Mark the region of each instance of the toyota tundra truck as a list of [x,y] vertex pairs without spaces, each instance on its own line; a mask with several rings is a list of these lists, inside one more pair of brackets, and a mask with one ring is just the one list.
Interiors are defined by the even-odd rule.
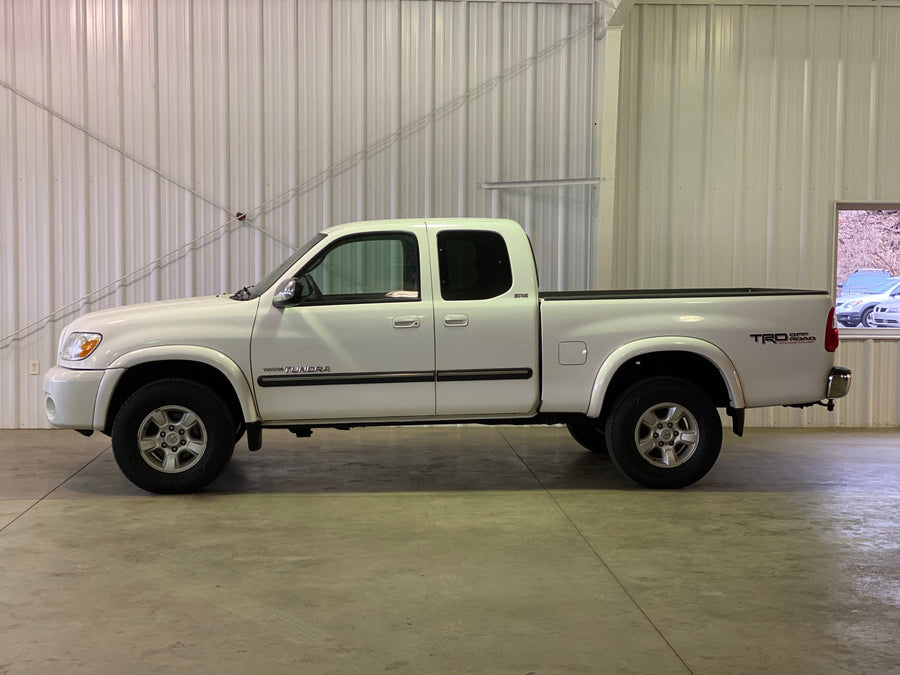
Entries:
[[228,295],[148,303],[87,313],[66,326],[60,338],[58,362],[44,377],[44,404],[50,424],[88,434],[96,430],[111,436],[114,457],[128,480],[151,493],[197,492],[219,476],[243,433],[252,452],[261,448],[264,428],[288,428],[302,438],[317,428],[418,424],[565,424],[577,441],[593,452],[607,452],[622,472],[645,487],[679,488],[697,481],[713,467],[722,446],[722,408],[730,415],[735,433],[742,434],[745,409],[766,406],[828,405],[849,391],[850,371],[833,365],[838,339],[831,296],[825,291],[748,288],[671,290],[539,292],[535,260],[528,236],[516,222],[493,219],[422,219],[352,223],[325,229],[259,282]]

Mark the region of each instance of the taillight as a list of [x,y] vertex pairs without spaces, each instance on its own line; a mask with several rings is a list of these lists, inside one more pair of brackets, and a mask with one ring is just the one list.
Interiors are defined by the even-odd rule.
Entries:
[[835,320],[835,310],[832,306],[827,319],[825,334],[825,349],[829,352],[835,352],[839,344],[839,335],[837,326]]

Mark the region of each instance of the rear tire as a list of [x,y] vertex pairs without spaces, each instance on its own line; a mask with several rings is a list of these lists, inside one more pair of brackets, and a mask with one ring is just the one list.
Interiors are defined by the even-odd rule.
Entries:
[[132,483],[147,491],[164,494],[197,492],[212,482],[225,467],[233,454],[235,441],[235,422],[223,400],[205,385],[189,380],[167,379],[150,383],[137,390],[127,399],[116,415],[111,434],[114,456],[121,470]]
[[605,433],[600,424],[587,420],[588,421],[571,422],[567,423],[566,426],[572,438],[589,451],[596,453],[607,454],[607,447]]
[[612,460],[621,471],[637,482],[647,487],[669,489],[687,486],[702,478],[713,466],[720,452],[722,437],[721,421],[714,405],[703,390],[684,380],[663,377],[644,380],[627,389],[617,400],[607,421],[606,430],[607,443]]

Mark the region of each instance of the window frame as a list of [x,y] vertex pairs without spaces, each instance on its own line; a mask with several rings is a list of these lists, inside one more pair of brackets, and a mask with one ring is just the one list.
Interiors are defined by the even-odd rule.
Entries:
[[[836,309],[840,291],[837,287],[840,247],[839,240],[841,224],[841,213],[847,211],[900,211],[900,202],[890,201],[836,201],[834,208],[834,263],[831,270],[831,288]],[[838,321],[836,311],[835,320],[842,340],[881,339],[896,340],[900,339],[900,328],[870,327],[857,326],[853,327],[843,325]],[[885,280],[895,277],[900,277],[900,270],[895,274],[889,269],[889,276]]]
[[313,272],[325,259],[329,254],[342,245],[363,241],[379,241],[400,240],[406,258],[408,245],[413,247],[417,277],[416,297],[392,297],[381,295],[377,297],[356,297],[351,294],[337,294],[330,296],[324,296],[320,299],[299,301],[291,305],[296,307],[327,306],[396,303],[415,303],[422,302],[422,259],[418,236],[413,232],[398,230],[390,230],[381,232],[370,232],[349,234],[335,239],[292,276],[297,279]]

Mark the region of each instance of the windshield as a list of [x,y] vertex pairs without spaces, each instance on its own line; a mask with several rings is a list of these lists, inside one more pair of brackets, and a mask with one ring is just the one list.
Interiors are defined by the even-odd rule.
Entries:
[[252,299],[258,297],[267,290],[292,266],[304,255],[308,252],[328,235],[320,233],[316,235],[262,279],[253,286],[245,287],[237,292],[231,297],[235,299],[244,300]]
[[870,289],[866,294],[870,294],[874,295],[886,293],[890,291],[897,285],[900,280],[896,278],[892,278],[877,285]]

